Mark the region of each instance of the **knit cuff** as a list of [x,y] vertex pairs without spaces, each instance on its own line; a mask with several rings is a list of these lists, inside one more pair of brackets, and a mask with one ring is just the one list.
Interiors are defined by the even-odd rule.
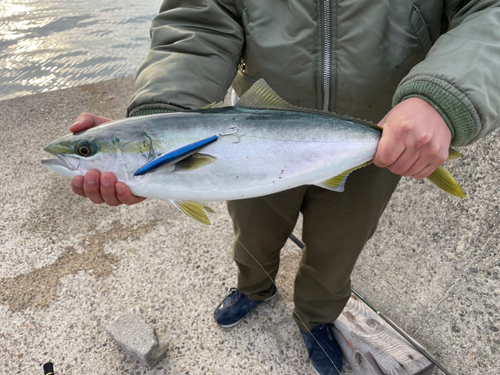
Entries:
[[174,112],[173,110],[161,109],[146,109],[144,110],[136,111],[129,115],[129,117],[141,116],[155,114],[167,113]]
[[448,91],[438,85],[428,81],[422,80],[415,80],[401,85],[396,91],[393,98],[393,107],[404,100],[413,97],[417,97],[429,103],[432,107],[438,111],[447,124],[452,134],[451,146],[458,146],[467,144],[474,136],[476,132],[476,124],[473,117],[464,103],[463,103]]
[[159,103],[155,103],[153,104],[145,104],[128,111],[127,117],[132,117],[146,115],[166,113],[173,112],[182,112],[187,110],[184,108],[169,104]]

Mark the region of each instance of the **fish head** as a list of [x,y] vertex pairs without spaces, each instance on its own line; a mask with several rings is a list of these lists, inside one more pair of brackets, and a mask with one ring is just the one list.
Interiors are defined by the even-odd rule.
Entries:
[[44,166],[58,173],[71,178],[80,175],[84,175],[90,170],[96,170],[102,172],[112,172],[118,180],[127,182],[136,170],[148,161],[155,154],[152,138],[142,131],[129,129],[125,130],[115,127],[102,125],[77,133],[67,135],[47,145],[43,150],[55,156],[55,158],[41,160]]
[[103,153],[103,144],[101,139],[91,132],[83,131],[83,132],[67,135],[57,140],[50,143],[44,147],[45,151],[55,156],[57,158],[43,159],[41,164],[56,172],[69,177],[74,177],[78,175],[84,175],[88,170],[95,169],[104,172],[110,163],[110,158],[113,159],[117,156],[109,153]]

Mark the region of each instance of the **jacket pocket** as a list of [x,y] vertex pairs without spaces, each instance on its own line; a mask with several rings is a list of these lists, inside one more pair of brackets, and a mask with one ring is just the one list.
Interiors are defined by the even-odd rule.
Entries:
[[424,55],[425,56],[432,46],[432,43],[428,29],[422,16],[420,11],[414,3],[412,6],[412,10],[410,14],[410,22],[412,34],[416,37],[418,41]]

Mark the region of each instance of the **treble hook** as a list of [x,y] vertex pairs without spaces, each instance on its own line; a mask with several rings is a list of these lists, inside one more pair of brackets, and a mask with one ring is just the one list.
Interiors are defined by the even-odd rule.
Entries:
[[238,139],[236,142],[231,142],[234,143],[239,143],[240,141],[241,140],[239,135],[236,135],[236,134],[239,130],[240,129],[236,126],[232,126],[228,129],[232,130],[230,132],[222,134],[220,132],[217,136],[218,139],[225,136],[235,135]]

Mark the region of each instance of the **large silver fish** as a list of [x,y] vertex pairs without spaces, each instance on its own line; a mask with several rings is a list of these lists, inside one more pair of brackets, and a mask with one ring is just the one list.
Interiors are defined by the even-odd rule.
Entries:
[[[260,80],[249,89],[234,107],[222,107],[217,104],[200,110],[135,117],[107,123],[76,134],[68,135],[46,146],[45,150],[58,158],[42,160],[42,164],[52,170],[68,177],[83,175],[92,168],[101,172],[112,172],[118,180],[127,184],[135,195],[169,200],[190,217],[206,225],[210,224],[206,211],[211,211],[203,202],[217,200],[234,200],[263,196],[303,185],[312,184],[341,193],[349,173],[370,163],[376,151],[381,134],[381,128],[366,122],[329,113],[292,106],[279,97],[264,81]],[[133,175],[137,170],[163,153],[227,131],[235,126],[239,129],[237,134],[220,138],[197,153],[172,165],[164,166],[143,175]],[[458,184],[444,168],[440,167],[429,179],[451,194],[465,196]]]

